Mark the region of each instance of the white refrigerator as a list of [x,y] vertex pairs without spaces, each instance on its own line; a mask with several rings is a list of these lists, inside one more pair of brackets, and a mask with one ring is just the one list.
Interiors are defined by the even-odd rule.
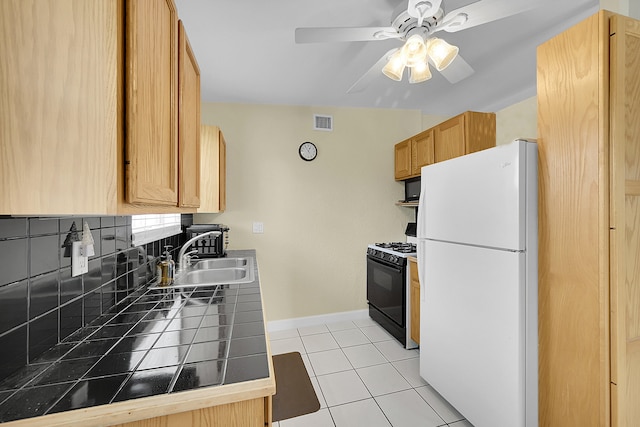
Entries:
[[516,140],[510,143],[431,165],[422,168],[422,187],[418,210],[417,251],[421,295],[420,318],[420,375],[476,427],[538,427],[537,278],[537,146],[533,141]]

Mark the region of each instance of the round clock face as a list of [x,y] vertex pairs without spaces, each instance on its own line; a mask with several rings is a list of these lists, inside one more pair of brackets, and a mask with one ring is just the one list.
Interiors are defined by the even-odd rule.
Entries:
[[317,149],[315,145],[313,143],[309,142],[305,142],[300,145],[299,150],[299,154],[302,159],[306,161],[310,161],[316,158],[317,154]]

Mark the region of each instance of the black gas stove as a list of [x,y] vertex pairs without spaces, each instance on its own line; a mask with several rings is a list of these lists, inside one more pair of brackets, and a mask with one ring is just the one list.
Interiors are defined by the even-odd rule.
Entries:
[[397,242],[370,244],[367,249],[367,296],[370,317],[378,323],[407,348],[413,348],[417,345],[410,339],[410,332],[408,318],[408,278],[407,257],[416,255],[416,245],[412,243]]

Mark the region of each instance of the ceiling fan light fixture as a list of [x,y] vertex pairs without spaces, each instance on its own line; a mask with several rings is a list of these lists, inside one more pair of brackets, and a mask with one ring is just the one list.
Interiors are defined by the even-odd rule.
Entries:
[[391,79],[397,81],[401,81],[405,67],[405,60],[402,49],[399,49],[391,56],[382,71],[385,75]]
[[425,61],[424,63],[418,64],[411,68],[410,69],[409,83],[418,83],[431,79],[432,75],[427,62]]
[[435,37],[428,40],[427,45],[427,51],[437,70],[441,71],[448,67],[456,57],[459,51],[458,47],[452,45],[441,39]]
[[403,53],[405,60],[405,66],[412,67],[418,64],[425,62],[427,55],[427,47],[424,40],[422,36],[418,34],[415,34],[409,37],[401,49]]

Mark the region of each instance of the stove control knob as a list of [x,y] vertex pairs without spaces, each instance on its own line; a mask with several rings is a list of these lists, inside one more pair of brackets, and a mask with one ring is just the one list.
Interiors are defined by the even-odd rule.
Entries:
[[393,263],[397,263],[398,261],[398,257],[394,255],[390,255],[389,260],[389,261]]

